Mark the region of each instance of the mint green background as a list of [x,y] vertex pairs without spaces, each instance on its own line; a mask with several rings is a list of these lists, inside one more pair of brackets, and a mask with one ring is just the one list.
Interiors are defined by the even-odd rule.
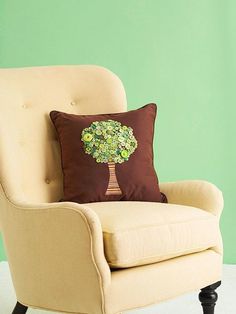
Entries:
[[[129,109],[138,107],[149,102],[158,102],[159,108],[155,142],[155,162],[160,181],[190,179],[204,179],[213,182],[222,189],[225,199],[225,208],[221,223],[224,240],[226,263],[236,263],[235,224],[236,216],[235,167],[236,153],[235,144],[236,126],[235,122],[236,114],[235,104],[236,52],[235,36],[236,32],[236,20],[235,16],[236,4],[235,0],[145,0],[106,0],[39,0],[0,0],[0,67],[16,67],[40,65],[69,64],[98,64],[109,68],[121,77],[127,92]],[[4,254],[0,243],[0,258],[4,260]]]

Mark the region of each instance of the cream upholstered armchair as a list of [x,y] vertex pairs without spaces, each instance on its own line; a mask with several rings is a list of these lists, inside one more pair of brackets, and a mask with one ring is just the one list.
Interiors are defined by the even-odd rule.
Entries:
[[[14,286],[18,300],[13,314],[25,313],[29,307],[69,313],[114,314],[160,302],[197,289],[202,289],[199,295],[205,314],[213,314],[217,296],[215,289],[220,285],[222,261],[222,246],[219,225],[219,220],[223,205],[222,193],[214,185],[204,181],[189,181],[166,183],[160,184],[161,190],[168,196],[169,204],[141,202],[107,202],[84,204],[68,202],[58,202],[62,195],[62,177],[59,144],[49,116],[50,110],[58,110],[70,113],[85,114],[126,111],[126,97],[122,83],[113,73],[101,67],[85,66],[58,66],[0,70],[0,182],[0,224]],[[113,268],[111,263],[115,261],[127,267]]]

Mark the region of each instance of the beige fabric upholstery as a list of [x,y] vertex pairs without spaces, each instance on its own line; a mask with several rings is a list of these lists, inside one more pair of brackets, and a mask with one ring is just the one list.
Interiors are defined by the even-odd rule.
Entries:
[[[203,252],[192,254],[162,262],[143,266],[130,268],[112,272],[112,276],[111,285],[106,296],[107,301],[105,305],[106,313],[111,314],[130,309],[142,307],[170,299],[182,294],[193,291],[197,291],[201,288],[217,281],[221,279],[222,257],[213,251],[209,250]],[[200,307],[198,312],[201,313]]]
[[211,248],[221,246],[221,240],[218,219],[216,216],[201,209],[193,207],[149,202],[123,202],[121,207],[120,202],[100,202],[87,205],[97,213],[102,225],[104,240],[106,259],[111,267],[129,267],[152,263],[187,254],[202,251]]
[[0,148],[1,180],[8,194],[13,197],[33,202],[49,202],[58,201],[62,195],[62,177],[60,161],[60,151],[55,132],[49,117],[49,111],[56,110],[77,114],[108,113],[126,111],[126,98],[124,88],[118,77],[106,69],[96,66],[85,66],[67,66],[41,67],[17,69],[0,69],[0,131],[1,137]]
[[187,180],[185,181],[172,182],[164,183],[160,183],[160,187],[161,191],[165,193],[168,199],[168,203],[185,205],[197,207],[205,210],[219,217],[223,209],[224,203],[222,193],[215,185],[209,182],[201,180]]
[[[0,204],[0,224],[17,298],[21,303],[33,307],[68,313],[111,314],[161,301],[207,285],[221,278],[222,255],[220,249],[209,250],[170,259],[162,262],[120,270],[111,271],[104,256],[103,237],[101,222],[92,204],[83,205],[67,202],[56,203],[62,197],[62,178],[59,146],[48,113],[53,109],[73,113],[96,113],[126,111],[126,98],[122,83],[114,74],[103,68],[95,66],[54,66],[17,69],[0,69]],[[222,194],[209,183],[190,182],[168,183],[161,186],[171,202],[202,208],[211,221],[215,219],[206,212],[214,214],[218,220],[223,206]],[[192,207],[170,206],[175,212],[175,216],[178,221],[177,208],[193,220],[196,212],[200,213],[200,209],[195,209],[194,214]],[[131,206],[126,210],[132,214]],[[162,216],[156,220],[161,222]],[[214,228],[212,222],[211,233]]]
[[2,227],[4,241],[14,286],[16,291],[18,301],[31,306],[67,312],[99,314],[104,312],[104,292],[109,286],[111,282],[111,274],[103,252],[103,242],[101,226],[97,216],[92,210],[78,204],[66,202],[48,204],[44,203],[34,204],[18,201],[16,205],[7,199],[3,200],[3,191],[1,192],[1,204],[0,219],[3,223]]

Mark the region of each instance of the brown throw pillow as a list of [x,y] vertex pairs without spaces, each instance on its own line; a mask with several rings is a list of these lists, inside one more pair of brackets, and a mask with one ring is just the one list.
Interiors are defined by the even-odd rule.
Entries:
[[153,164],[153,144],[154,126],[156,114],[156,104],[149,104],[139,109],[121,113],[90,115],[78,115],[65,113],[57,111],[51,111],[50,116],[55,126],[61,146],[62,167],[64,176],[64,201],[69,201],[81,203],[104,201],[138,201],[165,202],[165,196],[160,193],[157,176]]

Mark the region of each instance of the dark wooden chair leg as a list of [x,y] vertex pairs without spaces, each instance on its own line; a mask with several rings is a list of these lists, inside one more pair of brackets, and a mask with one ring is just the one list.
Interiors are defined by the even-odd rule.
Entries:
[[199,299],[202,305],[203,309],[203,314],[214,314],[214,310],[218,296],[216,292],[214,291],[221,285],[221,281],[219,281],[217,282],[202,289],[201,288],[201,292],[199,294]]
[[28,308],[28,307],[21,304],[22,303],[17,302],[15,307],[12,313],[13,314],[25,314],[27,312]]

